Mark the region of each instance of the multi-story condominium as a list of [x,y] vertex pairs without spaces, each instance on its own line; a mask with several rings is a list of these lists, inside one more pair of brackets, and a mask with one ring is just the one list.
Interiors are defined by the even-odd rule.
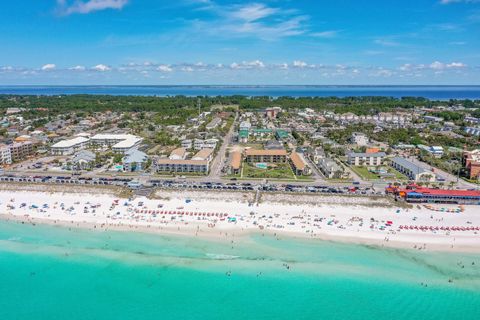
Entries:
[[361,166],[377,166],[382,165],[384,159],[386,155],[384,152],[370,153],[358,153],[352,152],[348,154],[348,162],[350,165]]
[[472,179],[480,179],[480,149],[476,149],[478,150],[469,151],[465,151],[463,154],[463,164],[468,171],[469,173],[469,178]]
[[237,151],[234,151],[231,156],[230,165],[230,170],[232,174],[236,174],[240,173],[242,159],[242,155],[241,152]]
[[204,148],[208,148],[215,149],[218,143],[218,140],[216,139],[209,139],[203,140],[199,139],[195,139],[194,141],[194,145],[193,146],[195,150],[200,150]]
[[196,173],[202,173],[206,174],[209,170],[209,161],[203,160],[181,160],[161,159],[156,160],[156,171],[161,172]]
[[93,136],[90,140],[90,144],[94,147],[104,147],[111,148],[114,152],[118,153],[122,153],[124,154],[133,149],[137,147],[142,142],[142,138],[129,134],[98,134]]
[[343,168],[339,165],[333,160],[325,157],[321,158],[320,158],[317,164],[318,167],[327,178],[341,178],[344,172]]
[[436,180],[436,176],[433,172],[426,170],[423,168],[402,157],[394,157],[391,162],[391,166],[411,179],[411,180],[425,182],[433,182]]
[[187,149],[191,149],[193,145],[193,143],[191,139],[186,139],[181,142],[181,144],[182,148]]
[[309,168],[306,162],[300,154],[296,152],[292,152],[290,156],[290,162],[295,175],[304,175],[309,174]]
[[30,141],[26,141],[24,142],[20,142],[14,143],[11,145],[9,145],[11,156],[12,161],[18,161],[24,159],[29,156],[33,154],[33,143]]
[[76,137],[76,138],[65,140],[63,140],[51,146],[51,153],[54,155],[70,155],[74,153],[79,150],[83,150],[83,149],[87,148],[90,142],[90,139],[83,137]]
[[5,145],[0,145],[0,164],[3,165],[7,165],[12,163],[11,151],[10,150],[9,146]]
[[249,163],[263,163],[261,162],[270,163],[287,163],[287,152],[284,150],[264,150],[248,149],[245,154],[246,156],[246,161]]

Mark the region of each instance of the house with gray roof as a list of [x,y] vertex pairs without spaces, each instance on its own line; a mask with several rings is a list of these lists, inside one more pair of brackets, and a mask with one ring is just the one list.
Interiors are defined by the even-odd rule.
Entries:
[[148,157],[144,152],[137,150],[139,149],[134,149],[129,151],[128,151],[124,158],[123,159],[123,170],[126,172],[132,172],[143,171],[145,167]]

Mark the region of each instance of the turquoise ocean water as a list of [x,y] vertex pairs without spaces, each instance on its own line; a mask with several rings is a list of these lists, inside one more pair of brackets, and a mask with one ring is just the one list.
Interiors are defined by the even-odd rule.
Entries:
[[122,232],[101,232],[45,226],[33,226],[10,222],[0,222],[0,319],[193,319],[455,319],[480,319],[480,255],[433,253],[391,249],[308,240],[299,240],[258,235],[231,241],[209,241],[191,237],[164,236]]

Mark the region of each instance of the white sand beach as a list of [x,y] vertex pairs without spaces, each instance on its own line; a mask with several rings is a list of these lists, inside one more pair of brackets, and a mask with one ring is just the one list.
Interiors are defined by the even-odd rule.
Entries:
[[198,191],[157,191],[155,199],[140,197],[123,199],[102,190],[95,193],[89,189],[79,189],[74,192],[46,192],[38,188],[34,190],[3,188],[0,192],[0,207],[1,219],[21,221],[25,223],[46,223],[72,227],[82,227],[100,230],[109,229],[181,234],[190,236],[209,237],[231,237],[253,232],[274,234],[278,237],[289,236],[351,242],[396,247],[414,248],[420,250],[467,251],[480,252],[480,206],[433,205],[430,209],[422,205],[410,208],[398,207],[391,200],[381,197],[377,198],[316,195],[262,194],[258,203],[254,203],[255,193]]

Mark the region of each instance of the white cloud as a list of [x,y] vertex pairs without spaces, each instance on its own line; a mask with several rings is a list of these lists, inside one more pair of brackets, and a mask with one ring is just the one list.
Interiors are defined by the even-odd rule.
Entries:
[[164,72],[171,72],[174,70],[168,65],[159,65],[156,69],[157,71]]
[[56,65],[54,64],[46,64],[42,66],[41,69],[43,71],[50,71],[56,69]]
[[337,36],[338,35],[338,31],[336,30],[326,30],[328,31],[315,32],[311,34],[312,36],[320,38],[333,38]]
[[103,64],[101,64],[94,66],[92,69],[92,70],[102,72],[110,71],[111,69],[112,68],[108,66]]
[[230,66],[231,69],[244,69],[265,68],[265,64],[261,61],[259,60],[255,60],[253,61],[244,61],[240,63],[233,62]]
[[375,42],[374,43],[382,46],[391,47],[400,46],[400,43],[397,42],[389,39],[377,39],[373,41]]
[[87,14],[91,12],[104,10],[109,9],[114,9],[119,10],[123,8],[127,4],[129,0],[87,0],[89,1],[77,0],[72,1],[64,0],[57,0],[58,10],[61,14],[68,15],[76,13],[83,14]]
[[197,19],[192,21],[192,25],[199,32],[203,32],[219,36],[252,36],[267,40],[272,40],[284,37],[294,36],[306,33],[307,30],[303,23],[310,18],[305,15],[301,15],[295,10],[272,7],[259,3],[253,3],[237,5],[219,4],[209,0],[201,9],[209,11],[218,17],[210,20],[203,20]]
[[189,66],[185,66],[181,68],[181,71],[188,72],[192,72],[195,70],[191,67]]
[[306,62],[298,60],[294,60],[296,61],[293,61],[293,67],[299,68],[303,68],[307,67],[308,64]]
[[238,19],[250,22],[262,19],[270,16],[278,12],[280,10],[276,8],[267,7],[266,5],[258,3],[252,3],[254,4],[249,4],[242,6],[237,7],[238,9],[229,15],[233,18]]
[[71,67],[70,70],[77,71],[85,71],[86,69],[84,66],[78,65],[77,66]]
[[467,66],[467,65],[461,62],[453,62],[451,63],[446,65],[447,68],[466,68]]

